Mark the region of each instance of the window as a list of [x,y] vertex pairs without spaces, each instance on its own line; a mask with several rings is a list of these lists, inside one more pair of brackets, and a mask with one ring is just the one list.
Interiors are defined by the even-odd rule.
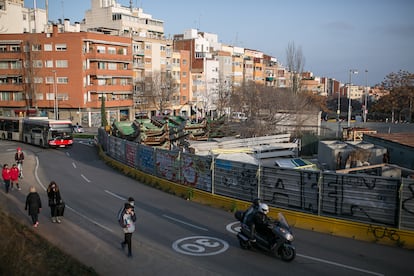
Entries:
[[42,48],[40,44],[33,44],[32,47],[32,51],[41,51]]
[[23,21],[26,21],[27,19],[27,15],[25,14],[23,14]]
[[53,48],[52,44],[44,44],[44,51],[52,51],[53,49]]
[[33,67],[36,68],[42,68],[43,66],[42,60],[33,60]]
[[116,49],[113,47],[108,47],[108,54],[116,54]]
[[55,50],[58,51],[66,51],[67,49],[67,45],[65,44],[56,44],[55,46]]
[[55,94],[53,93],[47,93],[46,96],[46,100],[55,100]]
[[14,92],[16,93],[12,93],[14,94],[13,97],[15,101],[20,101],[24,100],[23,95],[23,93],[21,92]]
[[68,60],[56,60],[56,67],[59,68],[67,68],[68,66]]
[[7,52],[7,46],[0,46],[0,52]]
[[0,61],[0,69],[9,69],[8,62],[6,61]]
[[33,80],[34,83],[43,83],[43,78],[41,77],[34,77]]
[[145,49],[147,50],[151,50],[151,45],[147,44],[146,46],[145,44]]
[[57,83],[62,84],[67,84],[68,82],[68,77],[57,77]]
[[97,46],[97,52],[100,53],[105,54],[106,51],[105,46]]
[[117,64],[115,63],[108,63],[108,70],[117,70]]
[[0,100],[3,101],[9,101],[10,99],[10,94],[12,93],[6,92],[0,92]]
[[102,70],[106,69],[105,62],[98,62],[98,69],[102,69]]
[[45,67],[48,68],[53,68],[53,60],[46,60],[45,63]]
[[11,69],[21,69],[22,67],[22,62],[20,61],[13,61],[10,63]]
[[20,52],[21,50],[20,45],[13,45],[11,46],[10,47],[10,51],[15,52]]
[[36,100],[43,100],[44,98],[42,93],[37,93],[35,94]]
[[53,84],[54,82],[54,76],[49,76],[47,77],[46,78],[46,83],[49,84]]

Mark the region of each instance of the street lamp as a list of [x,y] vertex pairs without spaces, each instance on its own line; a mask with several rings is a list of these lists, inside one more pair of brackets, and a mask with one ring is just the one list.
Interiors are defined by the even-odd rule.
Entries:
[[367,119],[368,108],[367,106],[368,100],[367,102],[368,94],[367,87],[368,89],[367,82],[367,78],[368,70],[365,70],[365,94],[364,111],[364,123],[366,123]]
[[58,107],[57,90],[57,79],[56,72],[57,74],[56,70],[51,71],[54,73],[54,114],[55,120],[58,120],[59,118],[58,113],[59,111],[58,112]]
[[348,128],[350,127],[351,115],[351,88],[352,78],[352,74],[358,74],[358,71],[355,69],[350,69],[349,72],[349,78],[348,95],[348,125],[347,123]]

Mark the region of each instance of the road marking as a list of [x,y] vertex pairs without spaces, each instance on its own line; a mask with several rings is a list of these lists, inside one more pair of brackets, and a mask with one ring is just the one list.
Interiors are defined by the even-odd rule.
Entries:
[[[77,214],[85,219],[102,228],[108,231],[113,233],[113,231],[109,228],[88,217],[84,215],[72,208],[68,205],[66,203],[66,207],[76,214]],[[38,174],[39,160],[37,156],[36,157],[35,176],[36,180],[41,187],[46,191],[47,189],[40,180],[38,176]]]
[[348,269],[365,273],[373,275],[382,276],[386,275],[384,274],[375,272],[355,267],[342,264],[335,262],[322,259],[314,257],[304,255],[300,254],[295,254],[303,258],[310,259],[316,261],[341,267]]
[[208,229],[197,226],[186,222],[169,216],[164,214],[163,217],[164,217],[171,220],[181,223],[194,228],[205,231],[208,231]]
[[180,239],[176,241],[172,244],[172,248],[176,251],[183,254],[194,256],[207,256],[216,255],[225,252],[229,248],[229,244],[225,241],[217,238],[205,236],[191,236],[193,237],[188,237]]
[[90,180],[86,178],[82,173],[81,176],[85,181],[87,181],[88,183],[92,182]]
[[126,201],[126,198],[125,198],[114,193],[110,191],[106,190],[104,190],[105,192],[115,197],[124,201]]
[[101,224],[89,217],[77,211],[66,204],[66,207],[76,214],[87,220],[100,227],[108,231],[113,233],[112,229],[109,228]]
[[[304,255],[300,254],[296,254],[296,256],[299,256],[303,258],[309,259],[323,263],[341,267],[348,269],[357,271],[362,272],[373,275],[383,276],[384,274],[374,272],[359,268],[346,265],[331,261],[318,258]],[[241,223],[237,221],[237,222],[230,223],[226,225],[226,230],[231,233],[236,234],[240,231],[237,230],[240,229],[240,226],[236,226]]]
[[75,163],[73,162],[72,161],[72,165],[76,170],[77,167]]

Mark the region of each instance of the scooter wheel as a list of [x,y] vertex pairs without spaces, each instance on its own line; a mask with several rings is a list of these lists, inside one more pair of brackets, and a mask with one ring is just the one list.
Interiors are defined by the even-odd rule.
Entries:
[[239,243],[241,248],[244,249],[250,249],[251,247],[251,245],[249,244],[250,243],[241,239],[239,239]]
[[294,259],[296,255],[295,248],[291,246],[287,245],[283,245],[279,250],[279,254],[282,260],[286,262],[290,262]]

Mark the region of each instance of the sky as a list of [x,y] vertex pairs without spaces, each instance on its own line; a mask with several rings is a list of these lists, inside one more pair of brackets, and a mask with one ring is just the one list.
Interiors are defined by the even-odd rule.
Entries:
[[[286,64],[286,49],[292,42],[297,48],[301,48],[304,59],[304,70],[313,72],[314,76],[329,77],[345,83],[349,82],[350,70],[356,69],[359,73],[351,76],[352,83],[356,85],[373,85],[381,83],[388,74],[402,70],[414,73],[414,1],[408,0],[317,0],[310,1],[300,0],[213,0],[205,1],[183,0],[132,0],[133,6],[143,8],[144,13],[151,14],[153,19],[164,20],[164,32],[167,37],[176,34],[180,34],[191,28],[218,35],[219,42],[261,51],[278,59],[282,64]],[[92,0],[49,0],[49,20],[56,21],[63,18],[69,19],[72,23],[82,21],[86,10],[90,9]],[[36,0],[37,8],[45,8],[45,0]],[[122,6],[129,6],[130,0],[117,0]],[[34,0],[25,0],[25,7],[33,7]]]

